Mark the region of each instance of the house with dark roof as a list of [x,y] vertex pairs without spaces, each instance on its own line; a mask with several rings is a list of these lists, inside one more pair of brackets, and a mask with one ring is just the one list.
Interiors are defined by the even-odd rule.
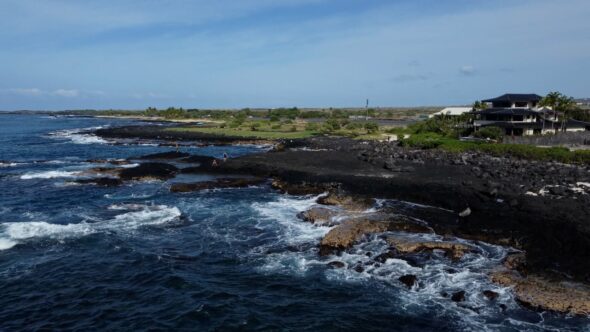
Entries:
[[567,131],[579,131],[590,130],[590,123],[580,122],[582,121],[569,120],[564,124],[556,112],[548,108],[538,107],[542,97],[536,94],[505,94],[501,96],[481,101],[489,107],[481,110],[475,110],[470,113],[474,115],[473,126],[475,131],[488,126],[500,127],[505,130],[506,135],[516,136],[540,134],[558,133],[564,125]]

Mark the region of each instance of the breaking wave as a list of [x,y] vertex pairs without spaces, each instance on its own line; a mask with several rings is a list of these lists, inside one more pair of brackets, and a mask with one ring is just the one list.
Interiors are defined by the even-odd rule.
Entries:
[[49,133],[50,137],[70,140],[73,144],[105,144],[109,142],[93,134],[87,133],[86,132],[93,130],[104,128],[106,126],[98,126],[94,127],[61,130]]
[[0,250],[9,249],[22,242],[45,238],[56,240],[62,240],[83,237],[92,234],[97,233],[114,231],[123,233],[132,231],[144,226],[154,226],[166,224],[177,220],[181,215],[180,210],[176,207],[171,207],[163,205],[135,205],[133,206],[122,206],[117,210],[133,210],[122,214],[117,215],[112,219],[89,223],[85,221],[79,223],[65,224],[54,224],[42,221],[20,222],[9,222],[0,224]]
[[41,179],[64,178],[71,178],[76,177],[79,173],[79,171],[67,171],[51,170],[53,171],[33,172],[27,173],[20,176],[20,179],[26,180],[35,179]]

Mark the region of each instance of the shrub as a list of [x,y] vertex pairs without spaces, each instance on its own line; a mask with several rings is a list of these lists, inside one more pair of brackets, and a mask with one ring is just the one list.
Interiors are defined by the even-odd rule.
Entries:
[[256,131],[261,127],[261,123],[257,122],[254,122],[250,124],[250,128],[252,131]]
[[379,128],[378,124],[374,122],[366,122],[364,126],[367,131],[369,134],[373,134],[378,132]]
[[362,123],[349,122],[345,127],[345,129],[349,130],[353,130],[360,129],[364,126],[363,125]]
[[504,134],[504,130],[501,128],[493,126],[488,126],[490,127],[484,127],[480,129],[473,134],[474,137],[482,138],[486,138],[500,141],[503,138]]
[[280,117],[277,115],[271,115],[269,120],[272,122],[278,122],[280,121]]
[[275,124],[271,126],[271,129],[276,130],[280,130],[282,127],[282,125],[280,124]]
[[310,122],[306,124],[305,129],[307,131],[318,131],[320,127],[319,124],[315,123],[312,123]]
[[297,131],[297,127],[293,125],[290,129],[290,132],[296,132]]
[[325,122],[323,126],[326,130],[331,131],[339,130],[341,127],[340,123],[337,119],[331,118]]

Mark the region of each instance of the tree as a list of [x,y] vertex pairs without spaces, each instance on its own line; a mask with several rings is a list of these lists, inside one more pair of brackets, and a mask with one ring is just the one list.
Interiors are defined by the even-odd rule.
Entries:
[[[558,113],[560,112],[563,114],[561,124],[561,130],[564,131],[566,130],[566,123],[568,119],[570,114],[576,107],[574,99],[559,92],[555,91],[551,92],[544,97],[539,104],[540,106],[549,107],[553,110],[554,116],[554,120],[552,123],[552,129],[553,127],[553,123],[558,120]],[[543,122],[545,119],[543,116]],[[544,130],[544,124],[543,127]]]
[[472,106],[474,110],[483,110],[487,108],[487,104],[483,102],[479,101],[475,101]]
[[[557,113],[556,106],[558,102],[562,95],[560,92],[555,91],[549,93],[540,101],[539,106],[551,108],[554,114],[554,118],[552,122],[552,128],[553,130],[553,125],[556,120],[557,122]],[[543,130],[544,132],[545,124],[545,117],[543,114]]]

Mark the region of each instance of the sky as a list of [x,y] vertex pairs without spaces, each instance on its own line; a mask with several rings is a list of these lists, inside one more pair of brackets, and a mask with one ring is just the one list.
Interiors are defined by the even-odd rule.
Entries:
[[0,0],[0,110],[125,109],[144,109],[148,107],[221,108],[268,107],[363,107],[367,98],[374,107],[400,106],[463,105],[509,92],[543,94],[556,90],[575,97],[590,97],[590,0],[191,0]]

